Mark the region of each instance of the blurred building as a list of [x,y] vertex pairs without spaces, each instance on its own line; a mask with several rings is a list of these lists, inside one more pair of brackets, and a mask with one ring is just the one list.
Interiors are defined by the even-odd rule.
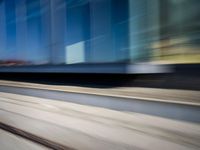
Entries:
[[16,60],[16,62],[23,62],[23,65],[28,64],[63,64],[86,63],[124,62],[133,63],[143,62],[164,63],[200,63],[200,0],[0,0],[0,62],[10,62],[10,60]]

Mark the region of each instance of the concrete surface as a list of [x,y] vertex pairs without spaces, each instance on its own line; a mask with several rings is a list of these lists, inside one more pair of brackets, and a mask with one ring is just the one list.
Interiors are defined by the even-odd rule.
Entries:
[[[181,103],[182,101],[177,102],[173,100],[165,100],[161,99],[162,97],[163,99],[162,95],[160,98],[161,100],[148,99],[136,98],[132,97],[114,96],[108,96],[104,93],[106,95],[95,94],[90,94],[78,92],[75,89],[74,92],[65,92],[57,90],[52,90],[36,88],[31,88],[11,86],[2,86],[1,84],[0,88],[0,92],[5,92],[24,95],[37,97],[44,98],[52,100],[56,100],[81,104],[85,105],[101,107],[116,110],[123,111],[127,111],[140,113],[152,115],[174,119],[188,121],[196,122],[200,123],[200,107],[198,104],[188,103]],[[91,92],[92,93],[92,90],[88,90],[87,92]],[[153,90],[148,90],[151,91]]]
[[102,108],[87,106],[71,103],[59,101],[55,101],[47,99],[1,92],[0,95],[0,122],[7,124],[36,135],[72,148],[84,150],[100,150],[104,149],[113,150],[168,150],[196,150],[200,149],[200,124],[173,120],[130,112],[116,111]]
[[165,89],[154,88],[134,87],[124,87],[104,88],[93,88],[76,86],[56,85],[41,84],[22,82],[12,81],[0,80],[0,86],[7,86],[14,87],[27,88],[45,90],[49,90],[65,92],[78,93],[95,95],[106,96],[115,97],[128,98],[144,100],[153,101],[165,102],[182,104],[186,104],[200,106],[200,92],[196,90],[185,90]]

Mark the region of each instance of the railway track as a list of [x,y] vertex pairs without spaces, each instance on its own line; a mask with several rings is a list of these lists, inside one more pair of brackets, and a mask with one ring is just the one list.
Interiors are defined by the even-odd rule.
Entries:
[[[70,148],[66,146],[62,145],[52,141],[47,140],[49,139],[42,138],[38,136],[33,134],[20,129],[9,125],[4,123],[0,122],[0,129],[1,129],[12,134],[13,135],[15,135],[21,137],[26,140],[31,141],[33,143],[41,145],[44,149],[48,149],[61,150],[75,150],[72,148]],[[29,148],[28,146],[27,148]]]

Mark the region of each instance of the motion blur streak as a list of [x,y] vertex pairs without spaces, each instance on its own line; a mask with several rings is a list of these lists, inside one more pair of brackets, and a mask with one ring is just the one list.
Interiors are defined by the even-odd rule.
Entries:
[[200,27],[199,23],[200,17],[200,0],[163,0],[165,1],[156,0],[66,0],[0,0],[0,64],[9,66],[12,65],[24,65],[53,64],[96,63],[121,62],[138,63],[140,62],[162,64],[193,63],[200,63],[200,33]]
[[200,150],[200,144],[200,33],[200,0],[0,0],[0,150],[48,149],[63,150],[71,149],[90,150]]

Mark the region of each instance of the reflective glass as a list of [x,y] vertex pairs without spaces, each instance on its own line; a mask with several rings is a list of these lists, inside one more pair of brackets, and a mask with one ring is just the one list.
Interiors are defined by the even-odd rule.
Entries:
[[138,63],[143,62],[147,63],[151,62],[158,63],[200,63],[199,43],[200,35],[200,26],[199,22],[200,18],[200,0],[167,0],[163,1],[157,0],[69,0],[0,0],[0,63],[3,65],[57,64],[92,63],[106,63],[110,62],[127,63]]

